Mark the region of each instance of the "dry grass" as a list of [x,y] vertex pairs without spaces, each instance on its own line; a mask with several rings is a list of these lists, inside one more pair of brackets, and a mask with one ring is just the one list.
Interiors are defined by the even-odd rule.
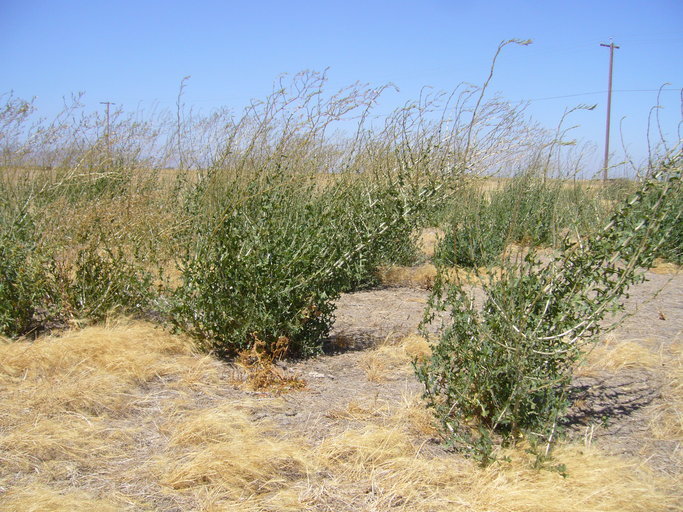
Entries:
[[651,430],[656,438],[672,440],[678,444],[676,450],[683,465],[683,345],[679,336],[677,341],[670,350],[670,355],[665,364],[667,383],[663,390],[664,400],[655,410],[651,422]]
[[[569,466],[570,476],[565,479],[556,473],[531,469],[529,460],[521,450],[511,452],[513,463],[481,469],[470,461],[449,456],[430,456],[421,454],[422,445],[414,445],[408,435],[396,429],[369,427],[361,430],[346,432],[328,440],[321,446],[320,455],[329,468],[335,468],[335,491],[343,496],[338,500],[350,502],[359,510],[430,510],[477,511],[494,510],[517,511],[578,511],[675,510],[677,497],[667,494],[674,491],[674,482],[661,479],[633,463],[583,448],[565,448],[557,454]],[[348,491],[360,489],[365,492],[354,496]]]
[[428,342],[422,337],[416,334],[405,337],[397,343],[386,342],[374,349],[367,352],[361,359],[361,365],[370,381],[379,382],[412,372],[411,362],[416,359],[422,360],[430,356],[431,350]]
[[398,266],[394,266],[380,269],[379,274],[380,281],[387,286],[408,286],[428,289],[432,287],[437,273],[436,267],[430,263],[426,263],[421,265],[412,267]]
[[673,275],[677,274],[683,270],[681,266],[671,262],[668,262],[659,258],[655,260],[654,265],[650,270],[652,272],[658,274],[669,274]]
[[444,238],[445,234],[443,230],[439,228],[424,228],[418,236],[417,246],[425,257],[431,258],[434,256],[436,248],[439,242]]
[[[426,263],[421,265],[411,267],[399,266],[394,266],[380,269],[379,274],[380,281],[387,286],[399,286],[412,287],[426,289],[431,289],[433,285],[438,272],[436,267],[430,263]],[[497,267],[488,268],[482,267],[475,269],[470,269],[454,267],[445,270],[444,277],[447,282],[458,282],[476,285],[485,282],[489,282],[491,278],[496,279],[500,277],[502,270]]]
[[[73,508],[58,504],[83,499],[83,495],[63,490],[74,486],[73,481],[85,486],[87,481],[96,486],[119,477],[120,469],[134,459],[141,439],[146,437],[143,419],[129,420],[130,416],[148,408],[163,409],[155,392],[150,386],[155,382],[164,381],[168,390],[180,388],[184,394],[199,386],[209,385],[216,380],[216,362],[194,354],[191,344],[184,338],[171,335],[149,324],[124,321],[107,326],[93,327],[66,333],[62,337],[50,336],[33,342],[25,341],[0,344],[0,446],[0,488],[7,486],[11,508],[25,502],[26,488],[37,488],[36,501],[44,510],[83,510],[91,507]],[[166,390],[161,396],[172,396]]]
[[102,512],[115,512],[121,510],[119,506],[106,500],[95,499],[91,494],[75,489],[58,489],[40,484],[30,484],[21,488],[9,490],[3,499],[0,493],[0,498],[3,508],[7,512],[49,512],[87,510]]
[[577,374],[582,376],[591,375],[601,371],[615,372],[625,368],[633,368],[654,369],[662,366],[662,355],[652,351],[636,340],[616,340],[612,335],[608,335],[588,353],[584,363],[577,369]]
[[[220,491],[232,499],[239,499],[254,495],[271,493],[305,477],[309,463],[301,441],[281,440],[269,435],[264,435],[258,424],[247,422],[232,422],[218,428],[216,423],[207,425],[205,416],[201,426],[192,419],[195,437],[173,436],[175,446],[190,444],[192,448],[184,453],[180,450],[171,450],[157,460],[162,485],[182,491],[199,487],[209,486]],[[200,436],[204,433],[214,434],[213,438],[205,439]],[[182,429],[188,427],[182,423],[178,426]]]
[[242,388],[251,390],[268,391],[279,393],[305,389],[306,381],[298,375],[292,374],[276,366],[276,361],[284,358],[289,349],[289,339],[283,336],[278,339],[272,352],[267,350],[265,342],[257,339],[251,349],[240,352],[236,360],[236,366],[242,370],[242,375],[236,380]]
[[97,415],[115,412],[124,408],[131,397],[130,392],[145,382],[171,374],[186,376],[192,372],[192,365],[185,367],[184,362],[195,361],[190,343],[183,338],[172,336],[146,323],[125,323],[108,327],[94,327],[68,333],[62,337],[47,337],[35,342],[15,342],[0,345],[0,384],[12,400],[3,404],[11,419],[12,411],[23,417],[26,410],[35,415],[50,416],[60,412]]
[[[125,322],[107,327],[91,327],[59,337],[0,345],[0,408],[0,509],[11,511],[131,510],[348,511],[364,510],[435,511],[657,511],[676,510],[681,498],[675,481],[648,471],[644,464],[603,454],[591,448],[569,446],[558,448],[557,458],[568,465],[569,477],[533,469],[530,457],[521,449],[509,452],[512,462],[483,469],[457,455],[444,452],[427,440],[436,434],[431,417],[416,395],[379,403],[351,400],[334,413],[339,421],[351,420],[355,426],[323,435],[321,442],[306,441],[307,430],[285,429],[255,412],[278,406],[278,397],[228,389],[230,380],[217,361],[193,353],[188,341],[143,323]],[[393,344],[387,342],[366,356],[384,363],[385,378],[396,372],[408,371],[412,358],[428,356],[430,347],[423,339],[413,335]]]

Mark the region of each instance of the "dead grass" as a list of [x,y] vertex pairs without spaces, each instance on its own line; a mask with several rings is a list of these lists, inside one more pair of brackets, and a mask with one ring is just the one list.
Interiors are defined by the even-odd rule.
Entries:
[[431,288],[437,273],[436,267],[430,263],[426,263],[421,265],[412,267],[398,266],[394,266],[380,269],[379,274],[379,278],[382,283],[387,286],[410,286],[425,289]]
[[662,366],[662,355],[652,351],[636,340],[616,340],[612,335],[608,335],[588,353],[586,358],[575,374],[581,376],[593,375],[601,371],[615,372],[625,368],[633,368],[654,369]]
[[159,462],[161,471],[161,483],[171,489],[184,491],[193,488],[209,486],[226,494],[233,499],[240,499],[256,494],[269,494],[305,477],[308,464],[300,443],[282,441],[261,435],[253,427],[248,430],[232,431],[229,440],[204,444],[199,449],[193,450],[181,457],[164,458]]
[[678,342],[670,349],[670,355],[665,364],[667,383],[663,390],[664,399],[661,404],[655,408],[650,426],[655,438],[672,440],[677,443],[676,451],[683,465],[683,344],[678,336]]
[[668,262],[659,258],[655,260],[654,265],[650,270],[652,272],[658,274],[670,274],[674,275],[679,273],[682,269],[681,266],[671,262]]
[[367,352],[361,359],[361,365],[365,371],[368,379],[373,382],[379,382],[412,372],[411,362],[416,359],[420,360],[430,357],[431,349],[428,342],[421,336],[414,334],[401,339],[398,343],[385,342],[374,349]]
[[283,336],[277,340],[272,351],[268,351],[265,342],[257,339],[251,349],[240,352],[236,360],[236,364],[242,371],[242,375],[236,380],[244,389],[282,393],[305,389],[306,381],[298,375],[292,374],[276,366],[276,362],[284,357],[289,349],[289,339]]
[[[470,461],[448,455],[430,456],[422,453],[423,445],[415,445],[406,433],[396,429],[370,426],[356,431],[348,431],[327,440],[321,446],[319,455],[328,468],[334,468],[334,489],[340,501],[349,501],[360,510],[429,510],[478,511],[493,510],[516,511],[564,511],[571,510],[594,511],[676,510],[678,496],[670,495],[675,489],[674,482],[659,477],[631,462],[614,457],[608,457],[588,448],[565,447],[558,452],[557,456],[568,464],[570,476],[566,479],[554,472],[533,470],[529,457],[520,449],[508,452],[514,462],[482,469]],[[358,495],[350,495],[359,488],[364,491]]]
[[417,242],[417,246],[425,257],[431,258],[434,256],[436,248],[439,242],[444,238],[445,234],[443,230],[439,228],[425,228],[420,232]]
[[[340,421],[351,420],[355,426],[321,436],[322,442],[307,441],[305,430],[283,428],[254,412],[276,407],[278,398],[262,393],[235,391],[227,397],[228,378],[217,361],[195,354],[186,340],[143,323],[125,322],[27,342],[0,345],[0,509],[11,511],[131,510],[276,511],[479,511],[676,511],[681,498],[678,482],[648,470],[646,465],[581,446],[560,447],[555,456],[568,466],[568,479],[553,472],[535,470],[523,447],[509,452],[512,462],[483,469],[471,461],[439,449],[428,440],[436,434],[431,417],[418,396],[408,395],[385,402],[352,400],[330,414]],[[424,339],[412,336],[370,351],[366,357],[383,362],[383,378],[410,369],[410,360],[430,354]]]
[[[399,266],[394,266],[380,269],[379,276],[381,283],[386,286],[391,286],[412,287],[426,289],[431,289],[433,285],[438,272],[436,267],[431,263],[427,263],[420,265],[411,267]],[[500,277],[502,271],[499,267],[471,269],[454,267],[445,270],[444,276],[447,282],[458,282],[469,284],[477,285]]]
[[192,346],[183,338],[170,335],[150,324],[124,322],[118,325],[95,327],[70,332],[61,337],[52,336],[33,341],[0,344],[0,384],[6,393],[5,409],[11,419],[15,413],[21,420],[29,410],[32,415],[49,416],[60,413],[69,413],[97,415],[114,412],[125,408],[131,391],[141,384],[168,374],[188,375],[183,363],[192,355]]
[[116,444],[122,442],[127,445],[131,439],[130,433],[122,430],[110,431],[102,419],[68,414],[61,414],[50,418],[37,418],[29,424],[25,424],[19,429],[14,429],[7,434],[0,436],[0,461],[5,470],[23,473],[43,471],[54,462],[68,462],[64,468],[52,468],[59,471],[68,469],[69,464],[80,471],[94,469],[106,459],[114,458],[118,455],[111,447]]
[[77,489],[57,489],[41,484],[30,484],[23,487],[9,490],[4,497],[0,494],[0,502],[6,512],[56,512],[86,510],[102,512],[116,512],[122,509],[118,506],[106,500],[97,499],[88,493]]

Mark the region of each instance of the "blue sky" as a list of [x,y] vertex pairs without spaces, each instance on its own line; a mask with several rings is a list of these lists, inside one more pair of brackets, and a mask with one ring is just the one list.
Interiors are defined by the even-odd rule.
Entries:
[[212,2],[208,1],[60,1],[0,0],[0,93],[12,92],[21,98],[35,97],[41,113],[49,117],[59,110],[63,98],[84,90],[87,109],[101,109],[100,101],[112,101],[129,110],[154,106],[173,109],[181,79],[190,75],[183,101],[207,113],[215,107],[228,107],[238,112],[252,99],[267,96],[278,74],[329,68],[331,90],[358,81],[378,86],[392,81],[401,91],[387,93],[381,103],[387,109],[417,98],[423,85],[433,86],[437,90],[451,90],[461,82],[481,83],[485,79],[498,42],[509,38],[532,39],[535,43],[526,47],[507,47],[499,59],[491,89],[512,102],[531,100],[529,111],[537,121],[553,129],[566,108],[582,103],[599,104],[593,112],[577,112],[568,123],[581,125],[572,135],[596,144],[600,158],[603,146],[609,49],[598,46],[612,38],[621,49],[615,50],[612,147],[617,161],[621,156],[618,128],[622,117],[625,141],[636,159],[645,158],[647,115],[657,101],[657,89],[666,82],[671,84],[661,96],[661,121],[671,140],[676,139],[676,127],[681,118],[681,89],[683,85],[683,0],[539,2],[494,0],[486,2],[377,0]]

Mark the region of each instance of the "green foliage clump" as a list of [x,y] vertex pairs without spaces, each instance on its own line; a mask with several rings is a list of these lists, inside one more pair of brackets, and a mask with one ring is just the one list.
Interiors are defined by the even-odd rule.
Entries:
[[404,235],[411,232],[413,214],[399,209],[396,195],[379,186],[365,187],[342,181],[319,190],[315,181],[280,172],[275,172],[225,198],[224,208],[217,208],[198,228],[199,233],[182,258],[183,285],[176,291],[172,317],[175,326],[193,335],[203,347],[220,356],[228,357],[250,348],[259,340],[270,351],[283,338],[287,338],[289,355],[308,356],[318,352],[333,320],[334,301],[342,291],[363,284],[386,255],[381,253],[392,244],[405,245]]
[[153,275],[137,263],[141,258],[127,256],[123,248],[113,249],[107,247],[99,248],[95,243],[80,251],[74,265],[74,277],[68,281],[66,289],[71,310],[79,316],[98,321],[115,311],[119,313],[143,313],[152,303],[154,294],[153,285]]
[[59,299],[53,275],[50,271],[49,260],[44,257],[37,244],[34,226],[29,215],[24,212],[14,215],[4,210],[0,222],[0,334],[12,337],[39,330],[42,323],[52,320],[59,315]]
[[[323,205],[311,200],[311,190],[281,181],[277,183],[271,182],[263,192],[253,183],[244,192],[245,199],[231,198],[223,212],[219,211],[206,220],[194,246],[182,257],[183,285],[177,290],[172,315],[175,324],[193,335],[206,348],[221,356],[231,356],[250,347],[258,340],[265,342],[269,349],[282,335],[290,340],[290,350],[304,354],[312,352],[320,336],[326,332],[331,322],[332,306],[323,286],[309,284],[317,270],[317,258],[324,257],[326,243],[333,240],[334,232],[320,233],[325,224]],[[325,234],[333,238],[326,241]]]
[[667,202],[665,211],[662,222],[666,235],[662,242],[657,254],[662,258],[678,265],[683,265],[683,190],[679,182],[671,194],[671,200]]
[[511,243],[534,247],[545,246],[559,246],[569,231],[584,234],[592,232],[597,222],[607,218],[598,196],[580,185],[557,180],[545,180],[527,172],[506,181],[501,187],[487,192],[473,187],[465,187],[452,202],[452,210],[446,221],[446,235],[436,253],[437,262],[441,264],[476,268],[497,263],[506,246]]
[[449,266],[478,267],[493,264],[499,257],[506,245],[509,222],[504,211],[492,207],[492,202],[486,198],[483,192],[476,190],[472,190],[467,193],[459,193],[457,204],[449,221],[448,228],[442,241],[437,247],[435,254],[435,260],[440,264]]
[[322,202],[336,205],[331,216],[338,222],[343,219],[344,225],[340,228],[345,230],[345,243],[350,249],[351,258],[346,258],[344,264],[338,267],[340,291],[349,292],[368,288],[379,284],[378,270],[381,266],[400,265],[406,266],[415,263],[419,257],[416,240],[416,228],[421,225],[425,212],[433,205],[433,201],[426,202],[426,198],[420,193],[433,192],[432,185],[415,192],[405,190],[399,181],[388,178],[370,185],[358,179],[344,186],[342,201],[331,198],[339,194],[339,190],[328,190],[326,196],[320,198]]
[[659,247],[666,238],[666,217],[672,209],[675,192],[680,186],[680,158],[677,163],[663,166],[659,179],[652,179],[614,214],[604,230],[589,237],[585,244],[565,242],[559,254],[548,263],[542,263],[532,249],[521,261],[504,262],[502,276],[489,275],[483,282],[484,306],[478,306],[465,286],[457,282],[446,282],[442,275],[437,278],[426,320],[431,321],[437,312],[448,311],[451,320],[434,344],[431,360],[416,364],[417,376],[425,387],[425,396],[443,427],[444,435],[452,445],[487,463],[495,458],[495,447],[500,441],[504,446],[525,438],[533,447],[546,446],[545,454],[538,450],[539,457],[545,457],[557,435],[569,403],[569,389],[574,367],[582,357],[587,344],[593,342],[606,327],[602,321],[619,310],[629,287],[643,280],[641,269],[651,265]]
[[29,212],[29,205],[37,212],[36,204],[46,199],[42,197],[24,201],[26,208],[17,211],[5,203],[0,210],[0,334],[11,337],[33,334],[57,327],[64,327],[69,318],[77,317],[98,321],[114,311],[121,313],[140,313],[150,306],[155,294],[152,284],[153,275],[139,263],[144,259],[138,254],[131,254],[121,245],[111,248],[104,242],[102,233],[92,230],[88,231],[89,242],[81,248],[73,261],[64,255],[70,252],[63,247],[47,244],[35,219],[38,214]]
[[527,173],[513,179],[508,182],[503,189],[494,194],[491,203],[491,208],[497,212],[499,216],[506,218],[506,231],[509,241],[537,246],[547,246],[553,244],[555,232],[558,226],[557,210],[562,184],[543,180]]

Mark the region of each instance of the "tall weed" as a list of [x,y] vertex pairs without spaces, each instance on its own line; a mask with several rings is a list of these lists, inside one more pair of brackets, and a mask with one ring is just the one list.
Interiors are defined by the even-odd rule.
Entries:
[[661,163],[660,171],[618,209],[604,229],[577,243],[565,242],[558,255],[544,264],[532,249],[523,259],[503,262],[502,273],[483,281],[483,307],[476,304],[469,288],[456,281],[447,282],[442,275],[438,275],[425,321],[433,320],[437,312],[449,312],[450,320],[434,344],[430,361],[416,363],[417,376],[425,387],[425,397],[441,423],[444,437],[454,446],[487,463],[495,459],[495,449],[525,439],[535,448],[540,462],[546,457],[562,426],[563,416],[569,404],[569,389],[574,368],[586,349],[609,326],[603,323],[622,308],[621,302],[630,287],[644,279],[641,269],[650,266],[659,249],[668,239],[667,217],[674,207],[681,177],[681,153]]
[[39,248],[33,222],[27,212],[12,212],[4,209],[0,214],[0,334],[11,337],[38,331],[46,324],[56,321],[60,315],[60,299],[50,260]]
[[209,216],[199,228],[199,233],[181,260],[183,283],[176,292],[172,316],[175,325],[193,335],[203,347],[221,356],[233,356],[261,341],[269,351],[284,337],[288,340],[288,355],[310,356],[318,351],[333,322],[334,301],[342,291],[360,285],[386,256],[382,251],[393,244],[408,242],[403,236],[412,232],[412,223],[417,205],[410,210],[399,211],[393,194],[381,187],[361,187],[356,179],[349,184],[341,177],[333,184],[321,190],[314,179],[278,171],[251,183],[231,197],[226,197],[224,209]]
[[560,179],[546,180],[528,172],[513,178],[502,180],[500,186],[487,190],[476,184],[467,186],[450,202],[450,210],[445,219],[445,236],[435,255],[440,264],[476,267],[491,265],[497,262],[507,245],[513,243],[526,246],[559,247],[566,236],[586,236],[595,230],[595,226],[607,220],[609,213],[599,194],[582,184],[569,182]]

